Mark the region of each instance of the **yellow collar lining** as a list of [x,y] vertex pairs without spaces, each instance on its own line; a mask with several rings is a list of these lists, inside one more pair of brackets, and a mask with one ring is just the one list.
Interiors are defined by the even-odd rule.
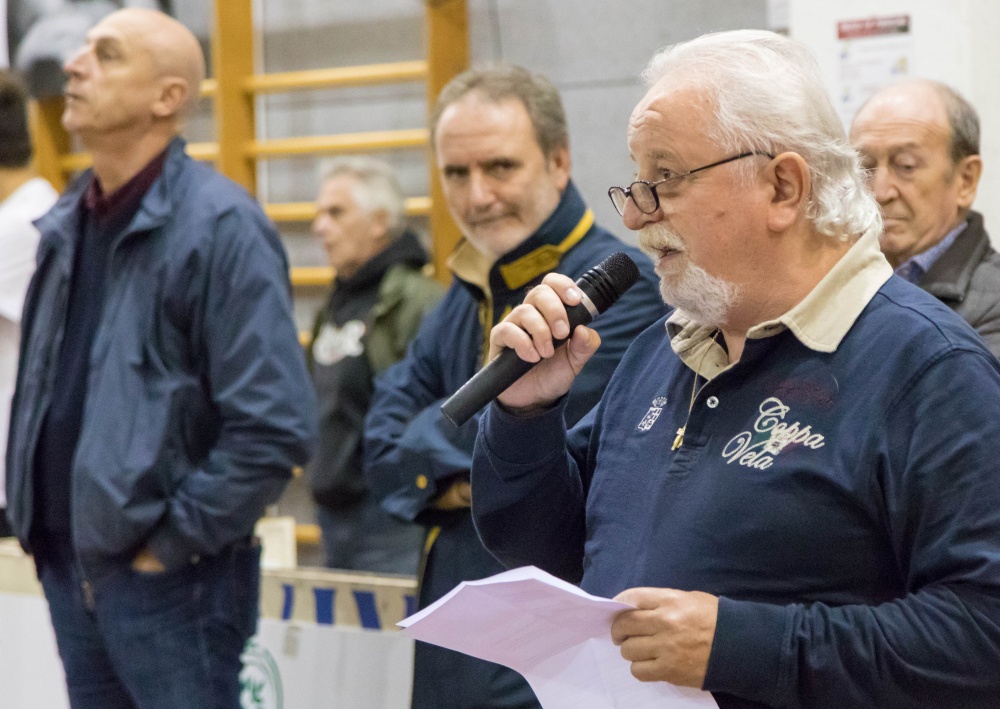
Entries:
[[558,266],[562,256],[578,243],[594,224],[594,213],[588,208],[572,231],[559,244],[546,244],[511,262],[499,267],[500,273],[509,289],[517,290],[540,275],[550,272]]

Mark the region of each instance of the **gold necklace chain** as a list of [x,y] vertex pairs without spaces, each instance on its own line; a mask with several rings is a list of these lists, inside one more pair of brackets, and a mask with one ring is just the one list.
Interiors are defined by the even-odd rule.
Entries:
[[683,444],[686,430],[693,408],[694,403],[698,395],[710,381],[707,377],[704,383],[698,388],[698,380],[706,358],[719,333],[717,328],[711,337],[711,341],[707,346],[700,359],[697,369],[695,370],[689,407],[685,421],[681,427],[677,429],[677,433],[673,442],[671,450],[674,451],[680,448]]

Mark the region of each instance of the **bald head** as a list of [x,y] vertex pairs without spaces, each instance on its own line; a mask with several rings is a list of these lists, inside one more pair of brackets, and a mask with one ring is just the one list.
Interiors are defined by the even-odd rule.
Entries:
[[136,47],[147,52],[151,58],[157,79],[175,78],[183,81],[187,90],[186,99],[180,107],[180,115],[184,117],[194,112],[200,96],[200,85],[205,76],[205,61],[201,46],[194,34],[184,25],[169,15],[155,10],[143,8],[126,8],[108,15],[98,26],[109,24],[120,29],[134,39]]
[[956,163],[968,155],[978,155],[980,151],[980,127],[978,114],[975,109],[958,91],[943,83],[926,79],[911,79],[888,86],[875,93],[859,110],[854,121],[855,125],[883,112],[887,109],[900,113],[906,113],[916,117],[920,113],[926,120],[933,120],[946,127],[949,133],[949,146],[952,160]]
[[67,130],[80,136],[92,151],[96,141],[112,145],[132,142],[142,135],[158,136],[159,142],[179,133],[183,119],[195,111],[200,94],[200,84],[204,75],[204,58],[198,41],[186,27],[164,13],[148,9],[128,8],[110,14],[87,32],[85,44],[63,66],[68,78],[65,87],[66,106],[62,121]]
[[974,201],[982,166],[979,150],[979,125],[975,109],[953,89],[937,82],[921,80],[895,84],[876,93],[859,111],[851,127],[851,141],[860,154],[869,176],[869,185],[883,212],[884,228],[881,240],[883,251],[895,268],[939,243],[965,219]]
[[62,117],[63,126],[78,137],[92,155],[95,174],[105,190],[110,191],[123,184],[166,147],[180,133],[184,118],[193,112],[200,94],[200,85],[204,72],[204,58],[198,41],[189,30],[169,16],[153,10],[130,8],[112,13],[88,31],[84,45],[63,65],[67,78],[64,90],[65,106]]

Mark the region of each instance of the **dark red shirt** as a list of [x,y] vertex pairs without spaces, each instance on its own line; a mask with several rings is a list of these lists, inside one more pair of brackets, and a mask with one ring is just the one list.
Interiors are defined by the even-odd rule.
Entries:
[[109,195],[105,194],[95,174],[91,176],[91,180],[84,195],[84,207],[100,221],[104,222],[111,219],[120,221],[119,217],[127,217],[127,222],[137,212],[142,200],[149,188],[162,172],[167,152],[166,149],[155,157],[138,173],[124,185]]

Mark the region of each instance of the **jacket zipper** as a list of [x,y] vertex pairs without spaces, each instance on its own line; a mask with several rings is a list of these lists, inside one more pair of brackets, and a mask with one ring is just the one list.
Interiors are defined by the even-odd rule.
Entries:
[[[73,554],[81,579],[81,589],[83,593],[84,603],[89,612],[93,612],[95,607],[95,599],[94,590],[87,575],[86,569],[77,550],[76,532],[79,516],[76,510],[79,504],[79,493],[77,489],[80,483],[77,475],[74,474],[77,467],[76,459],[79,454],[79,437],[71,466],[71,494],[70,499],[71,521],[70,537]],[[123,242],[139,232],[133,231],[124,231],[112,244],[108,253],[108,259],[105,269],[105,288],[101,310],[101,321],[91,346],[91,350],[88,354],[88,369],[87,374],[88,380],[87,395],[84,400],[84,409],[81,421],[86,417],[87,402],[91,394],[90,378],[92,373],[90,357],[98,343],[98,338],[106,329],[107,325],[104,321],[104,315],[111,292],[113,264],[117,251]],[[81,437],[83,432],[81,425]]]

